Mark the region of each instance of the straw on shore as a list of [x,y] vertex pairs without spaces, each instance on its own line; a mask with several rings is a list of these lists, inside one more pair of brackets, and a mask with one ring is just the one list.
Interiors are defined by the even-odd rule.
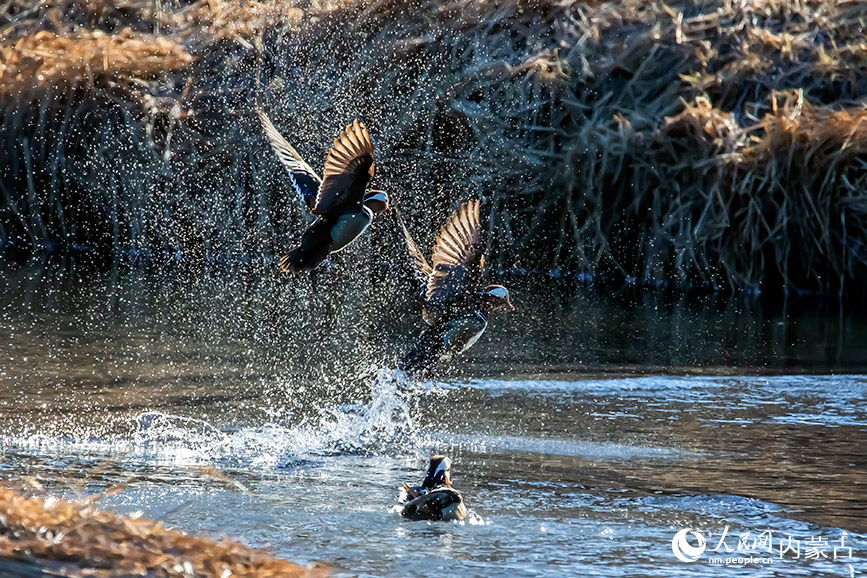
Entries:
[[100,510],[85,501],[77,502],[50,497],[27,497],[13,489],[0,489],[0,578],[26,578],[40,576],[86,576],[95,577],[140,576],[151,578],[188,578],[192,576],[222,578],[237,576],[248,578],[312,578],[326,576],[324,568],[304,568],[273,556],[263,550],[251,548],[227,538],[219,540],[190,536],[165,527],[160,523],[137,517],[121,516]]

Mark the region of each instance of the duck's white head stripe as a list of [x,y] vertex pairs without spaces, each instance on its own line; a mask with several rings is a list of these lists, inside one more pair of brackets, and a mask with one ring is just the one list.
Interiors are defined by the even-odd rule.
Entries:
[[487,291],[488,294],[492,296],[504,299],[508,297],[508,290],[504,287],[496,287]]

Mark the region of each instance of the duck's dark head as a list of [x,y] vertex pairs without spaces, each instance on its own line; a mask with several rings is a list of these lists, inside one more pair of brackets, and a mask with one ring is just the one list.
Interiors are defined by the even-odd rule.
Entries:
[[422,483],[422,488],[427,489],[431,489],[444,486],[451,486],[451,479],[450,474],[451,462],[449,458],[443,455],[436,455],[431,458],[429,467],[424,480]]
[[489,285],[477,294],[482,302],[484,308],[488,311],[494,311],[500,309],[505,309],[511,311],[515,310],[515,306],[511,303],[508,289],[500,285]]
[[389,207],[388,196],[384,191],[376,190],[370,190],[365,195],[363,203],[365,207],[371,210],[372,213],[377,214],[388,210]]

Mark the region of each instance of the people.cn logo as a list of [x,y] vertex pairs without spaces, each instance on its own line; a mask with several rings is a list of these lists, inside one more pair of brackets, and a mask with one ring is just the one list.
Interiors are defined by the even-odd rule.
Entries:
[[[675,556],[680,560],[684,562],[694,562],[699,558],[706,548],[706,541],[704,537],[701,533],[690,528],[686,528],[677,532],[672,540],[672,549]],[[687,533],[691,533],[698,539],[698,546],[691,546],[687,541]]]

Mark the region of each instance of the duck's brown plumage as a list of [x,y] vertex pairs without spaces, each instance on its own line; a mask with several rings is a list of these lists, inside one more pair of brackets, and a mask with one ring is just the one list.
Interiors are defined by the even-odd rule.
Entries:
[[401,507],[401,515],[407,519],[416,520],[447,521],[460,521],[466,517],[467,511],[460,493],[455,489],[448,487],[441,487],[426,493],[407,502]]
[[428,325],[434,325],[447,310],[463,305],[474,298],[476,291],[480,288],[484,271],[484,257],[481,237],[480,204],[479,200],[470,200],[462,205],[453,213],[442,227],[434,245],[430,265],[399,216],[399,222],[402,228],[409,252],[412,258],[418,275],[423,279],[425,286],[423,318]]
[[318,218],[304,233],[300,245],[280,260],[280,268],[285,272],[293,272],[311,270],[324,260],[329,253],[347,245],[365,230],[374,213],[364,206],[366,188],[374,173],[373,145],[367,128],[357,120],[342,130],[329,151],[321,178],[279,132],[264,112],[259,110],[259,118],[269,142],[281,162],[289,171],[305,203]]
[[463,519],[467,514],[461,494],[451,486],[451,462],[445,455],[436,455],[431,458],[426,475],[421,485],[412,487],[405,483],[401,484],[407,498],[402,502],[401,515],[408,519],[419,520],[441,520],[446,521]]
[[483,288],[484,266],[483,244],[481,239],[480,204],[479,200],[471,200],[460,206],[448,219],[437,235],[430,265],[407,229],[398,212],[397,216],[417,275],[425,283],[423,317],[428,326],[415,340],[413,348],[398,366],[408,372],[429,371],[439,361],[448,361],[462,353],[476,342],[487,327],[487,312],[500,306],[513,309],[505,287],[490,285]]
[[346,127],[334,141],[326,160],[322,181],[313,211],[316,215],[328,215],[341,212],[344,207],[362,204],[367,185],[374,175],[373,146],[367,128],[356,120],[353,124]]

